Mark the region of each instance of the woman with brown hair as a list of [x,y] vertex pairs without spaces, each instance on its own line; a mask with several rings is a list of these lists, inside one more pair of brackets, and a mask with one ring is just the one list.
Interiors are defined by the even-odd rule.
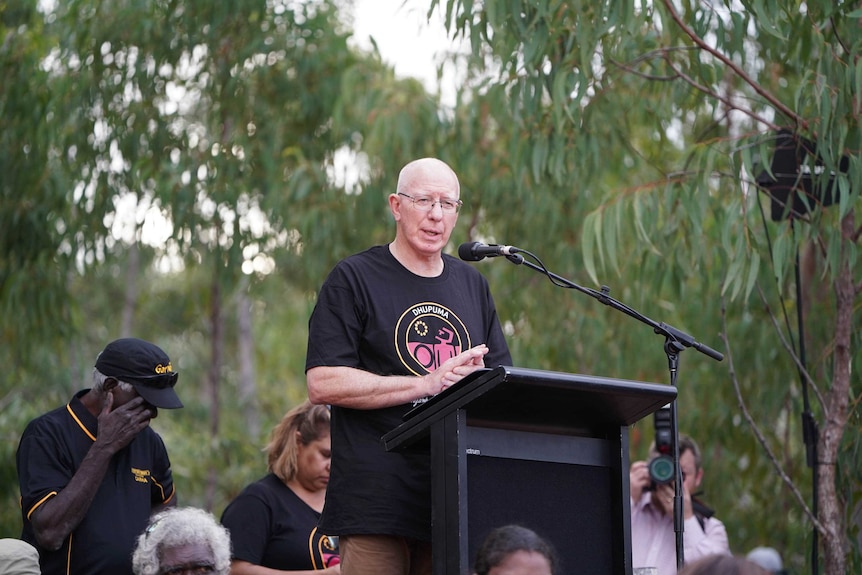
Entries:
[[340,574],[337,539],[320,533],[317,528],[329,479],[331,453],[329,408],[324,405],[312,405],[308,400],[289,411],[272,431],[270,441],[265,450],[268,454],[268,474],[245,488],[224,510],[221,521],[230,531],[233,548],[231,575],[270,575],[278,573],[302,574],[317,571],[328,574]]

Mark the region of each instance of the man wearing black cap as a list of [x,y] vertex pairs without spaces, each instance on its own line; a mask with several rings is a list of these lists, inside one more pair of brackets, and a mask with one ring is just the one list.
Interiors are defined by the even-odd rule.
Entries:
[[79,391],[68,404],[35,419],[28,424],[19,443],[16,460],[20,487],[23,522],[22,539],[34,545],[39,551],[43,575],[132,575],[131,554],[136,540],[153,512],[177,503],[168,455],[161,437],[148,426],[159,408],[179,408],[183,405],[173,389],[178,376],[165,352],[153,344],[134,337],[112,341],[96,358],[93,388]]

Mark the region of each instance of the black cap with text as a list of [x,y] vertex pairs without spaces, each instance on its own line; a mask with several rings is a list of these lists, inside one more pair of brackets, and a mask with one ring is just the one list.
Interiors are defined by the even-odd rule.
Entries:
[[136,338],[120,338],[109,343],[96,359],[95,368],[103,374],[133,385],[140,396],[157,408],[173,409],[184,407],[174,390],[179,373],[174,371],[170,359],[162,349],[152,343]]

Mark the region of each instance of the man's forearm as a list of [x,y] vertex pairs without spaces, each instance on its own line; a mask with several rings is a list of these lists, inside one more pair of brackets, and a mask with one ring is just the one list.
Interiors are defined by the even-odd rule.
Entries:
[[317,367],[308,371],[307,380],[309,395],[312,403],[337,405],[357,409],[376,409],[403,404],[428,395],[421,387],[422,379],[416,376],[382,376],[355,368],[345,367]]
[[320,366],[309,369],[306,374],[308,392],[311,402],[317,404],[328,404],[357,409],[376,409],[398,405],[437,394],[478,369],[484,368],[483,358],[488,351],[487,345],[479,344],[445,361],[432,372],[421,376],[393,375],[381,376],[361,369],[344,366]]
[[90,507],[107,470],[112,454],[98,443],[94,443],[66,487],[55,496],[46,501],[32,512],[30,519],[37,542],[44,548],[51,550],[59,549],[66,538],[83,519]]

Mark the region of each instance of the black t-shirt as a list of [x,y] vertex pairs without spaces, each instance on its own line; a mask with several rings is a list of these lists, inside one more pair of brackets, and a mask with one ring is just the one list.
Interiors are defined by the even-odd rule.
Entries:
[[79,400],[89,390],[82,390],[66,405],[30,421],[22,435],[16,457],[21,495],[23,522],[22,539],[34,545],[39,551],[43,575],[132,575],[131,556],[137,537],[146,526],[153,509],[173,499],[174,488],[168,455],[161,437],[149,427],[141,431],[130,444],[112,457],[108,469],[84,518],[56,551],[48,551],[37,544],[29,518],[32,512],[67,486],[97,437],[98,421]]
[[273,473],[247,486],[225,509],[220,521],[230,531],[233,550],[233,558],[269,568],[292,571],[325,569],[338,554],[336,540],[321,533],[317,527],[320,514],[310,507]]
[[[444,253],[444,270],[440,276],[432,278],[416,276],[399,263],[384,244],[349,257],[337,264],[322,286],[310,320],[306,370],[319,366],[349,366],[382,375],[427,375],[448,358],[481,343],[487,344],[486,367],[512,364],[486,279],[473,267]],[[337,534],[388,534],[430,540],[430,472],[428,455],[385,451],[380,437],[402,423],[402,416],[419,402],[375,410],[358,410],[332,406],[332,441],[333,454],[330,480],[320,526],[326,533]]]

